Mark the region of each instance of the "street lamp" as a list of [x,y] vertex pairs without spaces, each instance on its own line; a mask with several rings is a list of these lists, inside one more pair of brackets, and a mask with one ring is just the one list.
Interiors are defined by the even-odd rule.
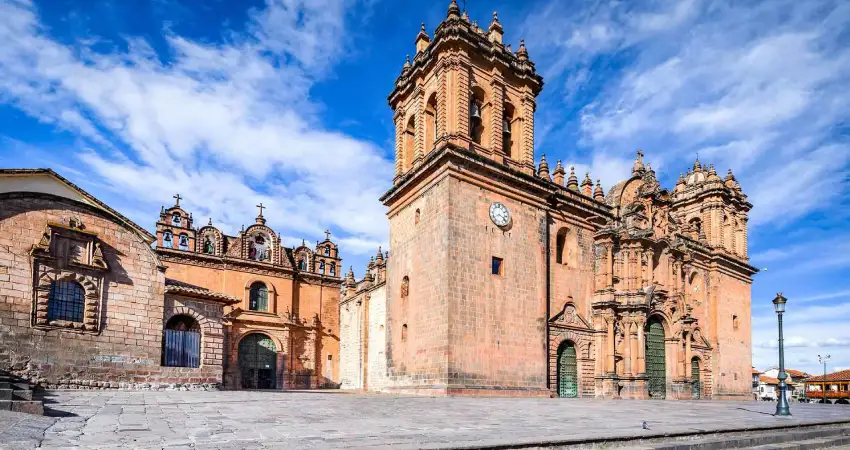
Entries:
[[826,369],[826,365],[827,361],[832,357],[828,354],[824,356],[818,355],[819,361],[824,366],[822,387],[823,403],[827,405],[826,396],[826,384],[825,386],[827,370]]
[[774,308],[778,316],[779,336],[778,346],[779,348],[779,372],[778,376],[780,392],[779,401],[778,400],[775,416],[791,416],[790,409],[786,396],[787,386],[785,381],[787,377],[784,368],[784,344],[783,339],[782,316],[785,311],[785,306],[788,300],[783,297],[781,291],[773,301]]

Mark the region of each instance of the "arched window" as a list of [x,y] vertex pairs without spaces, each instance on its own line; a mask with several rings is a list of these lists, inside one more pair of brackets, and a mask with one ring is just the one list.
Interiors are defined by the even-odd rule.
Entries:
[[189,239],[188,235],[182,233],[179,237],[179,249],[182,250],[188,250],[189,248]]
[[403,324],[402,328],[401,339],[403,342],[407,340],[408,329],[408,325],[407,324]]
[[165,231],[163,234],[163,247],[168,248],[173,248],[173,239],[171,231]]
[[431,94],[426,104],[425,115],[425,153],[429,152],[433,149],[437,135],[437,105],[436,92]]
[[558,230],[556,237],[556,263],[567,265],[573,267],[577,267],[578,263],[578,243],[576,233],[568,228],[565,227]]
[[409,293],[409,277],[405,276],[402,280],[401,286],[400,295],[402,299],[406,299],[408,297]]
[[53,281],[50,286],[50,291],[48,301],[48,321],[61,320],[75,322],[83,322],[85,305],[85,292],[83,288],[79,283],[72,281]]
[[405,172],[412,168],[414,156],[415,139],[416,125],[415,116],[411,116],[408,121],[404,132],[403,147],[403,168]]
[[502,128],[502,143],[503,147],[502,149],[506,157],[511,158],[516,153],[514,150],[514,144],[518,139],[514,132],[515,122],[516,124],[515,113],[515,109],[511,103],[505,103],[504,108]]
[[189,316],[183,315],[176,315],[167,322],[164,332],[163,347],[163,365],[170,367],[199,367],[200,357],[200,328],[198,322]]
[[489,112],[486,103],[484,91],[479,87],[472,88],[470,103],[470,117],[469,126],[470,136],[472,141],[487,148],[488,142],[486,132],[486,125]]
[[414,219],[415,225],[418,225],[420,221],[420,209],[416,209],[415,214],[415,221]]
[[330,274],[331,276],[335,276],[336,274],[336,264],[333,262],[331,262],[330,265]]
[[324,249],[324,255],[326,256],[330,256],[331,252],[331,248],[330,246],[326,246]]
[[176,212],[172,214],[172,224],[177,226],[181,226],[182,222],[182,216],[178,213]]
[[268,289],[264,283],[260,282],[255,282],[250,286],[249,295],[249,309],[255,311],[267,311],[268,307]]
[[320,261],[319,263],[319,267],[318,272],[324,274],[325,272],[325,263],[324,261]]

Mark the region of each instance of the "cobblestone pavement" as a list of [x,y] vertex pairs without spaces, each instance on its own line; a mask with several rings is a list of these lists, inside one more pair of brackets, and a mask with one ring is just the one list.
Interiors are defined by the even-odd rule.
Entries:
[[[774,404],[761,402],[681,401],[611,401],[584,399],[430,398],[348,394],[337,392],[201,392],[53,391],[45,398],[50,418],[16,414],[0,415],[0,448],[32,448],[38,445],[48,449],[103,449],[126,448],[152,449],[335,448],[459,448],[511,443],[545,443],[586,439],[658,436],[671,433],[744,429],[810,423],[850,421],[850,405],[792,404],[793,418],[773,418]],[[641,428],[643,420],[650,426],[648,431]]]

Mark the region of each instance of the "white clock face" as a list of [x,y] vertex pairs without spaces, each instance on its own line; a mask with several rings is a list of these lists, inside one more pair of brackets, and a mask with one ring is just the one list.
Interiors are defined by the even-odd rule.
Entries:
[[494,224],[500,227],[506,226],[510,221],[510,213],[506,206],[500,202],[496,202],[491,205],[489,211],[490,217]]

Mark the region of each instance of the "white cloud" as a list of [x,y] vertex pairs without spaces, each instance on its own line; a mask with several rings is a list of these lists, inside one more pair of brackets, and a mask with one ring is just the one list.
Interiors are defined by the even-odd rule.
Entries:
[[[850,144],[836,137],[835,126],[850,118],[850,51],[844,41],[850,28],[850,4],[830,0],[795,2],[790,0],[749,2],[709,1],[594,2],[576,11],[555,0],[526,18],[524,30],[538,67],[553,67],[543,75],[563,78],[556,99],[571,107],[572,95],[589,79],[581,74],[590,65],[596,69],[592,79],[606,79],[600,93],[589,100],[580,113],[581,145],[614,158],[626,155],[635,147],[645,148],[648,160],[661,160],[685,169],[698,152],[705,162],[714,163],[722,173],[731,166],[754,206],[750,223],[755,226],[771,223],[785,224],[827,206],[847,192],[850,169]],[[559,124],[547,117],[550,134],[575,121],[565,114]]]
[[[223,44],[206,44],[173,34],[165,35],[170,60],[165,63],[144,39],[130,38],[127,52],[96,53],[82,41],[70,46],[53,39],[40,25],[36,9],[28,3],[0,1],[0,41],[0,97],[44,122],[55,124],[81,136],[90,146],[79,153],[80,160],[98,177],[136,204],[167,204],[174,192],[183,193],[187,207],[200,217],[210,216],[231,234],[257,214],[253,205],[263,201],[270,226],[287,235],[319,237],[326,227],[376,242],[383,241],[387,232],[383,209],[377,199],[389,183],[393,166],[373,144],[325,129],[314,112],[319,108],[310,97],[309,89],[344,54],[348,44],[345,29],[348,2],[340,1],[269,0],[263,9],[250,12],[245,34],[222,31]],[[150,224],[155,210],[136,220]]]

